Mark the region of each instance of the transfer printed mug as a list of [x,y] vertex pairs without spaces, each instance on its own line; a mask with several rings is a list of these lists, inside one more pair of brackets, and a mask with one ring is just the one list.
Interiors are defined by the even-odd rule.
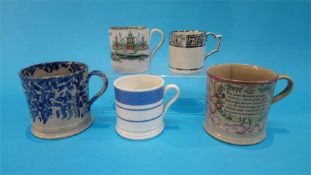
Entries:
[[[122,27],[112,27],[109,29],[110,39],[111,56],[112,60],[112,66],[114,71],[120,73],[138,73],[147,71],[149,69],[149,65],[154,55],[163,43],[164,39],[164,33],[159,29],[153,29],[150,31],[147,27],[141,26],[126,26]],[[150,41],[154,32],[158,32],[162,35],[160,41],[150,54]]]
[[[81,132],[89,127],[93,120],[90,111],[90,107],[95,100],[104,93],[108,85],[108,78],[100,71],[96,71],[88,72],[88,66],[85,64],[76,62],[60,61],[58,62],[44,63],[30,66],[21,70],[19,74],[22,82],[32,120],[32,133],[38,137],[48,139],[54,139],[68,137]],[[92,75],[97,75],[103,80],[104,84],[100,91],[95,96],[89,100],[88,95],[88,80]]]
[[[115,95],[115,100],[117,117],[116,128],[117,133],[123,137],[130,139],[137,140],[141,140],[151,138],[156,136],[162,132],[164,128],[164,124],[163,119],[165,113],[168,109],[176,100],[179,96],[179,88],[174,84],[170,84],[164,87],[164,80],[158,76],[148,75],[131,75],[118,78],[114,83]],[[163,100],[166,93],[170,89],[174,89],[176,93],[167,104],[164,104]]]
[[[270,105],[280,100],[289,94],[293,88],[294,82],[288,75],[279,75],[271,70],[256,66],[240,64],[223,64],[210,67],[207,71],[208,82],[207,99],[207,110],[206,119],[204,123],[205,130],[212,136],[218,139],[232,144],[245,145],[255,144],[261,141],[265,138],[266,134],[265,127],[266,129],[267,116]],[[277,95],[273,96],[274,90],[276,82],[281,79],[287,80],[287,85],[285,89]]]
[[[204,61],[205,63],[206,58],[219,51],[220,46],[222,37],[222,35],[217,35],[211,32],[206,32],[195,30],[183,30],[181,31],[174,31],[170,33],[170,42],[169,40],[170,45],[169,49],[170,55],[170,61],[169,66],[171,71],[175,73],[186,74],[190,74],[200,72],[204,66]],[[218,41],[216,49],[215,49],[208,53],[205,52],[205,47],[207,39],[210,35],[217,39]]]

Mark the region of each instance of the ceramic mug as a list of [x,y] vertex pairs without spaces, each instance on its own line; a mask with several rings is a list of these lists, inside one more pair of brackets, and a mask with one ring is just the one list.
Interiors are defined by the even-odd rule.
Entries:
[[[270,105],[280,100],[289,94],[293,88],[294,82],[288,75],[279,75],[271,70],[256,66],[240,64],[222,64],[209,67],[207,71],[208,82],[207,99],[207,110],[206,119],[204,123],[204,128],[209,134],[218,139],[233,144],[244,145],[255,144],[261,141],[265,138],[266,134],[265,130],[266,126],[267,116]],[[285,89],[277,95],[273,96],[275,86],[277,81],[282,79],[287,80],[287,85]]]
[[[96,71],[88,72],[88,66],[85,64],[77,62],[60,61],[56,62],[44,63],[30,66],[21,70],[19,74],[23,86],[32,120],[32,132],[35,136],[46,139],[54,139],[68,137],[81,132],[89,127],[93,120],[90,111],[90,107],[95,100],[104,93],[108,85],[108,78],[100,71]],[[92,75],[97,75],[103,80],[104,84],[100,91],[95,96],[89,100],[88,95],[88,80]]]
[[[170,45],[169,49],[170,55],[170,64],[169,62],[170,71],[175,72],[173,73],[190,74],[200,72],[204,66],[204,63],[207,58],[213,54],[219,51],[220,46],[222,37],[222,35],[217,35],[211,32],[206,32],[195,30],[182,30],[180,31],[174,31],[170,33],[170,39],[169,43]],[[217,48],[206,54],[205,47],[208,38],[208,36],[212,36],[218,40]]]
[[[150,31],[147,27],[141,26],[125,26],[123,27],[112,27],[109,29],[110,39],[111,56],[112,60],[112,66],[114,71],[120,73],[138,73],[147,71],[149,68],[149,64],[157,50],[160,48],[163,43],[164,39],[164,33],[159,29],[153,29]],[[158,44],[150,54],[150,41],[152,37],[155,32],[161,33],[161,38]]]
[[[165,113],[168,109],[176,100],[179,96],[179,88],[174,84],[170,84],[164,87],[164,80],[158,76],[148,75],[130,75],[121,77],[115,80],[114,84],[115,94],[115,101],[117,117],[116,128],[117,133],[123,137],[130,139],[137,140],[141,140],[151,138],[156,136],[162,132],[164,128],[164,124],[163,119]],[[163,100],[166,93],[170,89],[175,89],[175,94],[168,103],[164,104]]]

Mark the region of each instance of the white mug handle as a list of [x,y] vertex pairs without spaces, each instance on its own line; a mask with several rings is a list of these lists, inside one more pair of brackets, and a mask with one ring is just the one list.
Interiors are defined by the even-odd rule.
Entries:
[[174,89],[175,91],[175,95],[165,104],[163,114],[166,113],[166,112],[168,109],[177,99],[179,97],[180,91],[178,86],[174,84],[169,84],[165,87],[164,94],[165,95],[169,89]]
[[212,35],[215,39],[216,37],[218,41],[217,46],[217,47],[210,52],[205,55],[205,61],[207,58],[208,57],[215,53],[219,51],[222,38],[222,35],[216,35],[216,34],[211,32],[207,32],[206,35],[206,40],[207,40],[209,35]]
[[161,38],[159,43],[157,45],[153,50],[151,53],[150,58],[151,61],[153,57],[156,52],[162,45],[164,41],[164,33],[159,29],[155,28],[151,30],[150,35],[150,41],[154,32],[159,32],[161,34]]

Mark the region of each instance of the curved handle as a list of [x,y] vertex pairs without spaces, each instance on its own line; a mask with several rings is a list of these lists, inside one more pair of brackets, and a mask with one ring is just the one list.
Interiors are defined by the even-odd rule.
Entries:
[[222,35],[216,35],[216,34],[211,32],[207,32],[206,35],[206,42],[207,40],[209,35],[212,35],[215,39],[216,37],[218,41],[217,46],[215,49],[205,55],[205,61],[207,58],[208,57],[215,53],[219,51],[222,38]]
[[166,113],[166,112],[168,109],[177,99],[179,97],[180,91],[178,86],[174,84],[169,84],[165,87],[164,94],[166,94],[166,92],[170,89],[174,89],[175,91],[175,95],[166,103],[168,104],[165,104],[164,108],[164,112],[162,113]]
[[89,108],[92,104],[94,102],[105,92],[108,86],[108,79],[106,75],[102,72],[97,70],[95,70],[93,71],[88,74],[87,81],[89,81],[90,77],[94,75],[95,75],[99,76],[102,80],[103,82],[103,86],[100,90],[100,91],[95,94],[88,102],[87,104],[87,108]]
[[272,104],[280,100],[288,95],[289,95],[289,94],[292,90],[294,85],[294,81],[287,75],[278,75],[278,80],[284,79],[287,80],[287,85],[284,90],[279,93],[280,94],[275,95],[272,99]]
[[150,35],[150,37],[151,39],[154,32],[159,32],[161,34],[161,38],[159,42],[156,47],[155,47],[151,53],[150,58],[151,61],[153,57],[156,52],[162,45],[164,41],[164,33],[159,29],[155,28],[151,30]]

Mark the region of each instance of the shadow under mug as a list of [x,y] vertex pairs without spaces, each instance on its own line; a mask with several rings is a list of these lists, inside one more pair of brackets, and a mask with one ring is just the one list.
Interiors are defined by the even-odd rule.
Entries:
[[[266,135],[266,125],[268,112],[270,105],[280,100],[288,95],[292,91],[294,83],[290,77],[286,75],[279,75],[271,70],[256,66],[241,64],[220,64],[208,68],[207,71],[208,86],[207,93],[207,108],[206,119],[204,123],[204,128],[211,136],[228,143],[242,145],[256,144],[264,139]],[[282,79],[287,80],[287,85],[285,89],[277,95],[273,96],[276,82]]]
[[[155,28],[150,31],[147,27],[141,26],[120,26],[118,27],[116,26],[109,29],[110,41],[110,45],[112,64],[113,70],[118,73],[139,73],[147,71],[149,68],[149,64],[157,50],[161,47],[164,41],[164,33],[159,29]],[[161,37],[160,41],[150,54],[150,42],[152,35],[156,32],[160,33]]]
[[[25,94],[32,120],[32,132],[35,136],[46,139],[55,139],[68,137],[79,133],[86,129],[91,125],[93,120],[90,111],[90,107],[94,101],[104,93],[108,86],[108,80],[105,74],[100,71],[93,71],[89,73],[87,65],[79,62],[60,61],[38,64],[22,69],[19,74]],[[89,101],[88,94],[89,94],[88,87],[89,78],[94,75],[96,75],[100,77],[104,83],[100,91],[93,97]]]
[[[182,30],[180,31],[174,31],[170,33],[169,49],[170,55],[170,61],[169,66],[171,72],[182,74],[191,74],[199,72],[203,69],[205,60],[210,56],[215,53],[219,51],[220,46],[222,38],[222,35],[217,35],[211,32],[206,32],[195,30]],[[205,50],[205,46],[207,42],[208,36],[212,36],[218,40],[216,48],[208,53],[207,54]]]
[[[170,106],[176,101],[179,96],[179,88],[175,84],[171,84],[164,86],[164,80],[158,76],[148,75],[130,75],[118,78],[114,83],[116,112],[117,113],[116,130],[119,135],[126,138],[134,140],[139,140],[148,139],[154,137],[158,135],[163,131],[164,127],[163,117]],[[164,97],[166,93],[170,89],[175,89],[175,94],[167,104],[164,104]]]

